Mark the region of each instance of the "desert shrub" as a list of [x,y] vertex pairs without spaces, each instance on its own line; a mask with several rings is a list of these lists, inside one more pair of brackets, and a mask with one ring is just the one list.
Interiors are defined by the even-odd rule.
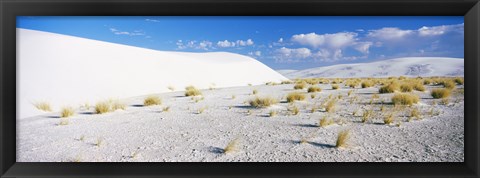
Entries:
[[161,99],[157,96],[148,96],[148,97],[144,99],[144,106],[159,105],[162,103]]
[[118,110],[119,109],[124,110],[126,109],[126,105],[123,103],[117,100],[111,102],[111,107],[112,111]]
[[277,111],[273,110],[272,109],[269,113],[269,116],[272,117],[276,116],[277,115]]
[[427,78],[423,80],[423,84],[426,85],[428,85],[432,83],[433,82],[432,79],[429,79]]
[[433,89],[431,92],[431,96],[436,99],[441,98],[446,98],[450,96],[451,92],[451,90],[447,89]]
[[300,82],[301,83],[297,83],[294,85],[294,89],[296,90],[303,89],[306,87],[306,83]]
[[75,112],[73,108],[71,107],[66,107],[62,108],[60,113],[62,118],[64,118],[68,117],[73,116]]
[[253,99],[247,102],[251,105],[250,106],[259,108],[262,107],[268,107],[277,103],[278,103],[278,100],[274,98],[270,97],[264,97],[262,98],[257,96]]
[[404,93],[397,93],[399,94],[395,94],[392,98],[392,103],[395,105],[409,105],[409,106],[419,102],[419,97],[417,95]]
[[225,154],[232,153],[238,151],[239,147],[239,139],[235,139],[231,141],[227,144],[227,145],[223,150],[223,151]]
[[347,146],[347,143],[350,137],[350,130],[342,130],[344,131],[340,131],[337,137],[336,145],[334,145],[338,148],[342,148]]
[[413,85],[408,83],[405,83],[400,86],[400,90],[403,92],[411,92],[413,89]]
[[463,85],[464,84],[464,80],[465,79],[458,77],[453,80],[459,85]]
[[454,89],[456,85],[452,80],[448,80],[446,79],[441,82],[439,83],[442,85],[446,88],[449,89]]
[[195,96],[202,95],[201,91],[193,86],[188,86],[184,89],[186,90],[185,92],[185,96]]
[[393,82],[389,84],[381,87],[379,90],[379,93],[392,93],[399,89],[399,85],[397,83]]
[[332,87],[333,90],[335,90],[339,89],[339,85],[335,84],[333,84]]
[[308,91],[309,93],[314,92],[321,92],[321,88],[316,86],[312,86],[308,88]]
[[50,104],[46,102],[39,102],[32,104],[38,109],[43,111],[50,112],[52,111]]
[[418,91],[425,91],[426,90],[424,85],[422,84],[424,83],[418,82],[417,82],[413,84],[413,88]]
[[294,115],[298,115],[300,113],[300,109],[295,105],[287,109]]
[[336,103],[336,99],[333,99],[331,100],[326,103],[325,110],[327,112],[333,112],[335,111]]
[[319,120],[319,127],[325,127],[329,125],[332,125],[334,123],[333,119],[326,118],[328,117],[326,116],[325,116]]
[[393,123],[395,118],[394,119],[394,114],[392,113],[390,114],[388,114],[384,119],[384,124],[389,125]]
[[297,100],[300,101],[305,99],[305,95],[301,93],[297,92],[292,92],[293,93],[289,93],[287,96],[287,102],[291,103]]
[[367,81],[363,81],[361,84],[362,88],[368,88],[374,86],[374,82],[370,80],[365,80]]
[[95,108],[95,110],[97,114],[101,114],[106,113],[111,111],[111,103],[107,101],[104,101],[96,103]]

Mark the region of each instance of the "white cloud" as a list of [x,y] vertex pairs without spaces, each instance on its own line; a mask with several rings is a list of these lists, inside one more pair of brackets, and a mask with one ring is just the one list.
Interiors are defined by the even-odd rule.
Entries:
[[136,30],[132,32],[122,31],[119,30],[115,28],[109,28],[112,33],[116,35],[121,35],[136,36],[142,36],[146,34],[144,32],[140,30]]
[[230,42],[227,40],[223,40],[225,41],[219,41],[217,42],[217,46],[222,47],[235,47],[236,42],[235,44],[235,42]]
[[424,26],[419,29],[418,28],[418,32],[419,36],[433,36],[442,35],[449,32],[453,31],[462,32],[463,34],[464,28],[464,23],[460,24],[452,25],[447,25],[428,27]]
[[145,21],[152,22],[161,22],[159,20],[151,19],[145,19]]
[[261,56],[261,51],[256,51],[254,54],[257,56]]
[[298,48],[294,49],[283,47],[281,48],[276,50],[277,55],[276,56],[277,59],[304,59],[311,56],[312,54],[310,49],[306,48]]
[[396,40],[401,39],[409,35],[415,34],[413,30],[403,30],[398,28],[386,27],[384,28],[383,28],[375,30],[370,30],[367,36],[373,38],[375,38],[385,40]]
[[368,54],[369,53],[369,49],[373,44],[374,43],[368,41],[366,42],[358,42],[354,45],[354,49],[364,54]]
[[241,40],[237,40],[236,42],[238,46],[250,46],[254,44],[253,40],[252,39],[248,39],[245,41]]
[[199,49],[206,50],[215,49],[212,47],[213,43],[209,41],[202,41],[198,43],[194,40],[192,41],[188,41],[184,42],[181,40],[176,41],[177,49],[185,49],[189,48],[194,49]]
[[315,33],[301,34],[293,35],[291,39],[295,42],[300,43],[298,44],[310,46],[316,48],[323,46],[324,46],[336,49],[337,48],[342,48],[351,45],[356,40],[355,37],[359,34],[352,32],[339,32],[341,33],[328,34],[324,34],[320,35]]
[[282,43],[283,42],[283,38],[280,38],[278,41],[278,43]]

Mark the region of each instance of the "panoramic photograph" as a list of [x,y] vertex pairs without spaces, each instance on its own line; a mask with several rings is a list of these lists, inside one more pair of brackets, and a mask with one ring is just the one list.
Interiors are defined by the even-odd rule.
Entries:
[[16,162],[464,162],[464,16],[31,16],[17,16],[16,29],[17,94],[16,99]]

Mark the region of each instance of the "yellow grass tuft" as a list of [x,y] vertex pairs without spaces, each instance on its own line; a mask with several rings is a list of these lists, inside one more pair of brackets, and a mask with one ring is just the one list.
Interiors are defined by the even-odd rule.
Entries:
[[419,102],[419,97],[416,95],[415,94],[399,93],[400,94],[395,94],[392,98],[392,103],[395,105],[408,105],[410,106],[414,104]]
[[463,85],[464,84],[464,80],[465,79],[458,77],[453,80],[459,85]]
[[114,111],[119,109],[124,110],[126,109],[126,105],[123,103],[117,100],[111,102],[112,111]]
[[326,127],[326,126],[334,124],[334,123],[333,119],[327,118],[327,116],[325,116],[319,120],[319,122],[318,126],[321,127]]
[[335,111],[336,105],[336,99],[331,99],[333,100],[328,101],[325,106],[325,111],[330,113]]
[[436,99],[441,98],[446,98],[450,96],[451,92],[451,90],[447,89],[433,89],[431,92],[431,96]]
[[254,95],[258,94],[258,90],[254,89],[252,92],[253,96]]
[[95,110],[97,114],[101,114],[106,113],[111,111],[111,103],[107,101],[101,101],[103,102],[98,102],[95,106]]
[[60,113],[62,118],[64,118],[68,117],[73,116],[75,112],[73,108],[71,107],[66,107],[62,108]]
[[454,89],[456,85],[454,81],[445,79],[446,80],[444,80],[439,83],[445,87],[445,88],[450,89]]
[[401,85],[400,88],[402,92],[409,92],[413,91],[413,87],[414,88],[412,84],[406,83],[405,83]]
[[274,98],[270,97],[264,97],[262,98],[257,96],[253,99],[247,102],[251,105],[250,106],[258,108],[264,107],[268,107],[270,106],[278,103],[278,100]]
[[345,148],[347,145],[347,143],[350,138],[350,130],[342,130],[344,131],[340,131],[337,137],[336,146],[338,148]]
[[294,86],[295,91],[296,90],[303,89],[306,87],[306,83],[302,82],[298,83],[297,82]]
[[298,115],[300,113],[300,109],[295,105],[292,105],[294,106],[288,109],[288,110],[292,112],[293,115]]
[[46,102],[38,102],[33,104],[37,109],[47,112],[51,112],[52,110],[50,104]]
[[152,95],[153,96],[148,96],[148,97],[144,99],[144,106],[159,105],[161,105],[162,101],[161,101],[160,97]]
[[392,113],[388,114],[384,119],[385,120],[383,120],[386,125],[389,125],[393,123],[395,119],[394,116],[394,114]]
[[413,88],[418,91],[425,91],[426,90],[424,84],[420,82],[416,82],[418,83],[413,84]]
[[185,92],[185,96],[195,96],[202,95],[201,91],[193,86],[188,86],[184,89],[186,90]]
[[169,112],[170,108],[170,106],[166,106],[168,107],[165,107],[161,110],[164,112]]
[[235,139],[229,142],[225,148],[223,150],[225,154],[227,154],[235,152],[239,150],[239,139],[237,139],[239,138]]
[[59,125],[63,126],[64,125],[68,125],[69,123],[69,119],[67,118],[61,118],[60,121]]
[[373,109],[369,110],[367,110],[363,113],[362,118],[362,123],[366,123],[373,115]]
[[321,92],[321,88],[316,86],[312,86],[308,88],[308,92],[310,93],[315,92]]
[[332,84],[332,89],[335,90],[339,89],[339,85],[335,84]]
[[387,85],[382,87],[379,89],[379,93],[392,93],[399,89],[399,88],[398,84],[394,83],[391,83]]
[[365,80],[367,81],[363,81],[361,84],[362,88],[368,88],[374,86],[374,82],[370,80]]
[[272,109],[269,113],[270,118],[271,117],[275,117],[277,115],[277,111],[273,110]]
[[305,95],[299,92],[291,92],[293,93],[289,93],[287,96],[287,102],[291,103],[297,100],[298,101],[305,100]]
[[421,118],[420,113],[417,108],[413,108],[410,113],[410,117],[413,118],[420,119]]

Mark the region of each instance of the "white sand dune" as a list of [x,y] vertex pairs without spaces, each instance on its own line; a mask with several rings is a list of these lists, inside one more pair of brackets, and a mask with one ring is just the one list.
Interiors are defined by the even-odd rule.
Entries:
[[21,118],[42,114],[39,110],[35,109],[32,103],[42,101],[49,102],[55,111],[64,106],[76,107],[87,102],[91,104],[102,99],[117,98],[124,98],[168,91],[167,87],[172,86],[179,90],[183,90],[185,86],[193,85],[199,88],[218,87],[245,86],[249,84],[256,85],[271,81],[276,82],[287,79],[267,66],[252,58],[242,55],[225,52],[197,53],[159,51],[93,40],[59,34],[23,29],[17,29],[17,65],[18,69],[17,78],[17,115]]
[[291,79],[300,78],[314,78],[318,77],[337,78],[347,78],[370,77],[379,77],[402,76],[414,77],[421,76],[427,77],[428,76],[464,76],[464,59],[460,58],[432,57],[408,57],[406,58],[399,58],[367,63],[345,64],[314,68],[302,70],[278,70],[278,72]]

